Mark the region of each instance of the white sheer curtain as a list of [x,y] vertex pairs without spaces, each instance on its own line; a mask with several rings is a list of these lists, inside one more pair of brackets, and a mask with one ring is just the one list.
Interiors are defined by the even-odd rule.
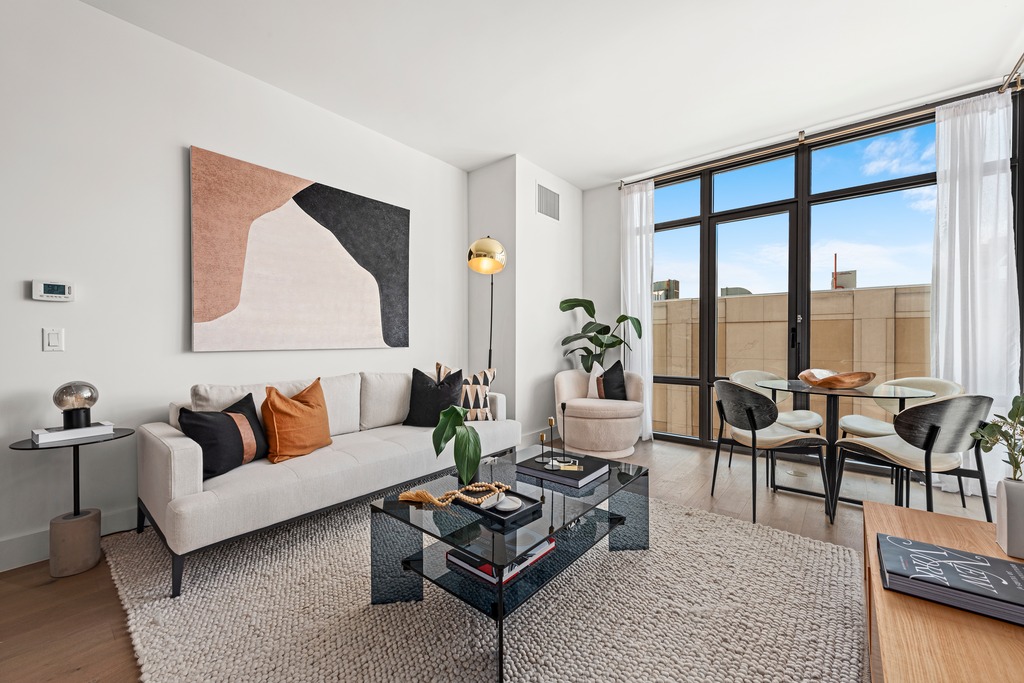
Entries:
[[621,200],[621,261],[622,303],[623,313],[639,318],[644,336],[638,341],[630,341],[633,350],[623,349],[623,369],[640,374],[644,384],[644,418],[641,437],[644,441],[652,437],[653,352],[652,299],[654,215],[654,181],[645,181],[623,186]]
[[[932,335],[931,360],[933,375],[961,383],[968,392],[994,397],[993,412],[1005,414],[1013,397],[1019,393],[1020,335],[1017,276],[1012,221],[1011,176],[1010,166],[1012,123],[1011,93],[988,94],[939,107],[936,111],[937,206],[932,279]],[[1005,475],[1004,454],[994,451],[984,457],[989,493],[994,494],[996,482]],[[944,490],[957,490],[956,477],[943,476],[939,479]],[[981,493],[975,480],[963,480],[971,494]],[[965,454],[965,465],[974,468],[973,455]]]

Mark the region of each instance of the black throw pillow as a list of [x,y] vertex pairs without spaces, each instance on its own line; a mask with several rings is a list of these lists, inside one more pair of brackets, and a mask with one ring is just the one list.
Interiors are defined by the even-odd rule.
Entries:
[[252,393],[220,412],[193,411],[182,407],[179,413],[179,422],[182,432],[201,446],[203,461],[203,480],[217,476],[258,458],[265,458],[269,452],[268,442],[258,419]]
[[434,427],[438,424],[440,413],[448,407],[458,404],[461,396],[463,380],[461,370],[452,372],[439,382],[417,369],[413,369],[409,414],[403,425],[426,427]]
[[602,398],[618,400],[627,400],[624,373],[621,361],[616,361],[611,367],[607,369],[601,377],[603,388],[603,394]]

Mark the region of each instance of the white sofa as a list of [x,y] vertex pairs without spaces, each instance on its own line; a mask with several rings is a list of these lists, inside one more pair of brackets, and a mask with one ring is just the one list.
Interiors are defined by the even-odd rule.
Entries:
[[[332,443],[310,454],[274,464],[263,458],[203,481],[202,448],[178,429],[177,415],[182,406],[197,410],[221,410],[251,392],[260,415],[267,385],[195,385],[190,403],[171,403],[168,423],[144,424],[137,431],[139,533],[148,517],[172,555],[172,596],[179,596],[185,556],[208,547],[454,466],[451,443],[440,457],[434,455],[431,439],[432,428],[401,425],[408,412],[412,374],[394,373],[357,373],[320,379],[329,413]],[[521,424],[505,416],[505,396],[490,392],[490,408],[495,420],[471,422],[478,432],[484,456],[517,447],[521,439]],[[314,380],[306,379],[272,384],[291,397]]]

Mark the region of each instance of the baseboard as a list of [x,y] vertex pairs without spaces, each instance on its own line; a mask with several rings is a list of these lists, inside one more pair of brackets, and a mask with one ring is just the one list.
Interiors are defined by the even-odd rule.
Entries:
[[[45,560],[49,558],[49,526],[41,530],[0,540],[0,572]],[[132,507],[110,512],[102,510],[101,525],[101,534],[105,535],[135,528],[136,522],[136,508]]]

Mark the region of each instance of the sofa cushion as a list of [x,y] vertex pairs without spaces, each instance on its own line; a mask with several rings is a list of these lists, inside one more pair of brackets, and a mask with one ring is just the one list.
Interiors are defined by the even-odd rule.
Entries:
[[643,414],[643,403],[628,401],[612,401],[594,398],[579,398],[567,401],[565,416],[570,417],[593,419],[624,418],[636,417]]
[[412,370],[411,394],[408,415],[403,424],[408,426],[431,427],[437,426],[441,412],[459,401],[462,390],[462,374],[460,370],[436,381],[430,376],[416,368]]
[[407,418],[411,393],[411,373],[367,373],[360,373],[361,378],[360,395],[360,429],[365,430],[383,426],[400,424]]
[[[490,409],[489,400],[490,385],[494,382],[496,370],[491,368],[479,372],[463,379],[461,392],[457,404],[466,409],[465,421],[483,421],[495,419]],[[441,363],[436,363],[436,373],[438,382],[442,381],[454,372],[458,372],[461,377],[462,371],[455,371]]]
[[226,385],[200,384],[194,385],[191,389],[192,411],[219,411],[239,400],[247,394],[252,394],[257,415],[262,419],[262,405],[266,397],[266,386],[273,386],[287,396],[294,395],[309,385],[313,379],[306,379],[277,382],[240,385]]
[[359,372],[342,375],[321,378],[321,386],[326,403],[330,427],[330,435],[338,435],[359,431],[360,391],[361,380]]
[[318,379],[289,399],[273,386],[268,386],[262,408],[269,447],[268,459],[275,463],[310,453],[331,443],[331,439],[325,399]]
[[202,450],[203,479],[218,476],[257,458],[265,458],[268,454],[268,444],[257,416],[252,396],[248,393],[244,398],[220,412],[194,411],[182,407],[179,413],[180,426],[184,434],[199,444]]

